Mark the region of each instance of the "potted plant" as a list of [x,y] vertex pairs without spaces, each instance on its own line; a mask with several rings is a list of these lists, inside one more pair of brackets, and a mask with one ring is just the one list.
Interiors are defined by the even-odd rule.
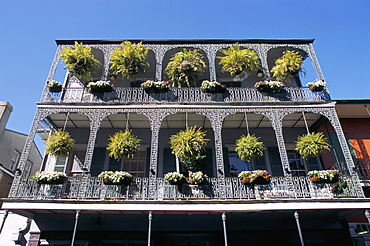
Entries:
[[65,181],[67,177],[65,173],[63,172],[51,172],[41,171],[37,171],[31,178],[35,180],[37,183],[42,184],[63,184]]
[[252,171],[242,171],[238,176],[243,184],[269,184],[270,182],[271,175],[269,175],[268,171],[264,170],[256,170]]
[[201,78],[202,74],[207,66],[203,60],[203,56],[198,49],[184,49],[180,52],[178,52],[172,56],[165,70],[166,75],[169,77],[171,82],[172,82],[172,86],[185,87],[185,86],[190,87],[195,87],[197,81]]
[[260,69],[261,63],[258,54],[252,48],[242,49],[240,48],[239,43],[235,43],[235,44],[231,46],[227,49],[223,49],[219,50],[226,56],[220,57],[216,57],[220,59],[219,65],[223,65],[221,71],[224,72],[229,72],[232,77],[237,76],[245,72],[248,74],[256,74]]
[[184,175],[177,172],[170,172],[166,174],[165,173],[164,179],[168,181],[170,184],[175,185],[179,185],[183,184],[186,180]]
[[285,84],[284,82],[276,81],[260,81],[255,83],[254,88],[255,88],[262,92],[273,92],[271,93],[279,92],[284,88]]
[[203,184],[208,180],[205,178],[209,177],[201,171],[196,172],[188,171],[189,179],[189,183],[193,185],[201,185]]
[[76,77],[81,80],[87,81],[91,81],[93,73],[99,71],[101,64],[99,60],[95,59],[92,53],[92,48],[88,46],[84,47],[83,44],[76,41],[75,43],[75,47],[73,48],[68,47],[63,49],[59,55],[66,64],[66,68]]
[[294,76],[299,72],[305,70],[302,68],[303,60],[303,56],[300,55],[298,51],[287,50],[283,52],[283,56],[275,60],[275,65],[272,67],[271,72],[272,76],[277,80],[287,82],[290,78]]
[[75,141],[70,137],[69,133],[60,129],[56,132],[53,132],[46,140],[45,144],[45,148],[46,154],[50,154],[63,157],[68,155],[69,153],[72,149],[74,145]]
[[238,155],[242,160],[246,161],[250,161],[256,158],[263,156],[265,147],[264,146],[263,142],[258,141],[261,138],[254,136],[256,135],[243,135],[238,139],[236,141],[236,146],[235,150]]
[[102,171],[98,176],[98,177],[103,179],[103,183],[107,185],[128,185],[132,182],[133,178],[133,177],[130,173],[123,171],[114,171],[116,172],[110,171]]
[[326,86],[326,82],[323,80],[316,80],[313,82],[309,82],[305,85],[308,86],[311,91],[322,91]]
[[314,170],[307,173],[310,180],[314,183],[335,183],[339,181],[339,176],[341,173],[337,170],[324,170],[316,171],[318,170]]
[[110,83],[110,81],[98,81],[94,82],[89,82],[87,86],[90,92],[94,93],[98,93],[111,92],[113,87]]
[[205,80],[204,80],[201,85],[200,87],[203,92],[214,93],[221,93],[225,92],[226,88],[226,86],[225,85],[221,85],[219,82],[215,81],[209,82],[211,81]]
[[295,150],[300,154],[302,158],[307,159],[313,157],[314,157],[319,154],[320,154],[326,150],[330,150],[330,146],[327,142],[327,139],[322,132],[319,132],[315,133],[311,133],[300,136],[299,135],[296,142],[296,146]]
[[142,41],[137,44],[132,43],[129,41],[125,41],[121,43],[121,47],[119,47],[112,51],[110,63],[110,69],[112,69],[114,74],[121,73],[122,77],[126,79],[141,73],[145,73],[146,68],[149,64],[147,60],[146,61],[149,48],[142,47]]
[[109,156],[115,158],[113,159],[119,160],[123,157],[125,157],[129,159],[132,159],[139,149],[141,140],[132,134],[132,131],[128,129],[124,130],[126,131],[121,131],[117,132],[112,136],[109,137],[109,142],[106,149],[110,151]]
[[196,171],[200,169],[199,161],[206,157],[204,154],[205,150],[204,148],[209,139],[205,139],[206,133],[205,131],[201,131],[201,127],[197,128],[197,126],[192,126],[194,127],[189,127],[185,130],[181,131],[176,134],[171,136],[169,143],[172,150],[172,154],[176,155],[181,163],[188,169],[186,170],[191,170]]
[[171,85],[167,82],[169,81],[158,81],[148,80],[144,82],[140,85],[141,89],[142,87],[145,91],[155,93],[167,92],[170,86]]
[[61,83],[57,81],[53,80],[47,83],[47,85],[50,93],[51,92],[61,92],[62,88],[62,83]]

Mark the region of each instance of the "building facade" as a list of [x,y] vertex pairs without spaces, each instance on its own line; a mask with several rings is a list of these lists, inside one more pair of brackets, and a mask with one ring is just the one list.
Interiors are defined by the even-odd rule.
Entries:
[[[132,79],[126,79],[110,70],[111,52],[117,48],[122,41],[96,41],[82,40],[83,45],[91,47],[93,55],[102,63],[100,71],[93,74],[93,80],[110,80],[114,85],[113,91],[101,93],[91,93],[81,80],[66,71],[61,92],[50,92],[45,85],[18,168],[22,171],[16,174],[9,196],[4,203],[4,208],[34,219],[38,228],[31,231],[30,245],[78,245],[268,245],[276,241],[288,245],[299,245],[305,242],[311,245],[351,245],[352,241],[345,218],[365,212],[368,206],[352,154],[328,90],[312,91],[305,86],[304,79],[299,73],[291,76],[284,89],[278,92],[262,92],[253,87],[255,82],[273,80],[270,72],[276,59],[288,50],[297,52],[305,59],[304,66],[316,79],[325,81],[313,47],[313,40],[191,40],[143,41],[143,47],[149,48],[147,59],[149,66],[145,72]],[[166,173],[178,170],[186,174],[186,170],[180,166],[171,152],[169,138],[189,126],[201,126],[209,140],[202,169],[208,175],[207,184],[195,187],[186,183],[180,186],[171,185],[163,178]],[[170,88],[167,92],[153,93],[140,88],[140,83],[149,80],[166,81],[165,69],[173,55],[184,49],[199,49],[207,66],[198,84],[203,80],[217,81],[226,86],[226,91],[219,93],[207,93],[196,87]],[[68,178],[63,184],[55,185],[38,184],[23,172],[35,133],[65,129],[75,141],[74,147],[67,157],[46,156],[41,170],[67,172]],[[301,158],[295,150],[296,137],[321,128],[323,120],[332,128],[330,137],[336,139],[335,152],[339,152],[342,159],[334,160],[330,165],[324,161],[332,154],[334,147],[326,153],[306,160]],[[223,72],[218,57],[222,55],[221,49],[226,49],[237,42],[244,48],[250,48],[257,52],[261,65],[260,72],[236,78]],[[141,139],[140,149],[133,159],[114,160],[106,149],[109,137],[116,132],[129,128],[134,135]],[[235,142],[240,136],[250,133],[260,137],[266,148],[262,157],[250,162],[244,162],[235,154]],[[135,178],[129,186],[105,185],[98,174],[107,170],[122,170],[130,172]],[[307,176],[308,171],[337,168],[342,173],[338,184],[313,184]],[[243,185],[237,176],[242,170],[267,170],[272,176],[268,185]],[[57,41],[58,48],[46,82],[54,80],[64,66],[60,61],[60,52],[65,48],[74,46],[72,41]]]

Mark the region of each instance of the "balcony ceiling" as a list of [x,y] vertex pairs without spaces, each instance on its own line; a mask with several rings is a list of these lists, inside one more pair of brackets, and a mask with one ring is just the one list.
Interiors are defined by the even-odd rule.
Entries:
[[[136,129],[150,128],[150,124],[146,116],[132,113],[130,114],[118,114],[110,115],[103,119],[100,128],[110,128],[125,129],[128,122],[129,128],[133,129],[138,128]],[[167,116],[162,122],[161,128],[171,129],[174,128],[185,128],[186,124],[186,117],[188,122],[188,126],[199,126],[203,128],[211,128],[211,123],[205,116],[192,113],[184,114],[186,113],[179,113],[177,114]],[[55,128],[63,128],[66,123],[66,128],[89,128],[90,124],[89,119],[84,115],[73,113],[67,116],[64,112],[63,114],[49,115],[48,119]],[[271,124],[267,117],[259,114],[249,113],[247,114],[248,126],[251,128],[271,128]],[[226,117],[226,118],[223,124],[223,128],[246,128],[246,123],[245,114],[239,113]],[[283,123],[283,127],[292,128],[299,128],[306,127],[301,113],[295,113],[285,116]],[[305,113],[305,115],[308,126],[310,126],[316,122],[321,116],[317,114],[309,113]]]

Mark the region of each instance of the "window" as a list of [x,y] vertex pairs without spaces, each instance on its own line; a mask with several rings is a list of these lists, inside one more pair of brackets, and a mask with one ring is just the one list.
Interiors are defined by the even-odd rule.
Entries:
[[291,171],[293,176],[305,176],[306,174],[307,169],[306,169],[304,160],[301,158],[299,154],[293,151],[287,151],[290,168]]
[[10,170],[14,171],[16,168],[18,164],[20,157],[20,152],[16,150],[15,150],[12,157],[10,166]]
[[229,152],[229,158],[230,172],[230,176],[235,177],[237,177],[240,172],[243,171],[249,171],[253,170],[253,166],[252,163],[248,162],[246,162],[240,159],[236,152]]
[[30,172],[32,168],[33,164],[30,160],[27,160],[26,165],[25,163],[24,173],[24,177],[28,177],[30,176]]
[[135,155],[133,159],[122,158],[119,162],[112,158],[109,158],[109,165],[108,170],[115,171],[119,170],[126,171],[133,175],[135,177],[143,177],[145,176],[146,156],[146,151],[138,151]]

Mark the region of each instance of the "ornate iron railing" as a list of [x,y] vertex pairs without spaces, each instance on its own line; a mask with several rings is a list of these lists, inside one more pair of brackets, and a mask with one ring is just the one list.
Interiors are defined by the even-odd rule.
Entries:
[[306,177],[293,177],[293,182],[289,182],[285,177],[271,177],[271,184],[263,185],[243,185],[238,178],[227,178],[223,179],[213,178],[208,178],[208,182],[204,185],[195,186],[187,184],[179,186],[170,184],[162,178],[155,179],[156,193],[150,198],[149,191],[149,178],[135,178],[133,182],[129,186],[105,185],[100,178],[75,176],[69,178],[64,184],[58,185],[39,184],[31,179],[23,181],[19,187],[17,194],[8,198],[40,200],[45,199],[65,199],[98,200],[112,199],[119,200],[227,200],[252,199],[276,199],[321,198],[334,198],[349,197],[362,198],[362,194],[357,194],[354,188],[358,184],[351,176],[341,176],[339,183],[333,184],[317,184],[313,183]]
[[90,93],[87,88],[77,87],[68,87],[61,93],[57,93],[51,92],[45,93],[41,100],[43,102],[74,103],[98,103],[102,102],[123,103],[208,103],[212,102],[223,103],[252,102],[317,102],[330,100],[330,96],[326,90],[317,92],[309,90],[309,88],[295,87],[287,87],[280,92],[273,93],[265,92],[261,92],[253,88],[241,87],[233,87],[227,88],[226,92],[222,93],[205,93],[199,88],[170,88],[167,92],[159,93],[147,93],[144,89],[135,87],[116,87],[112,92],[98,93]]

